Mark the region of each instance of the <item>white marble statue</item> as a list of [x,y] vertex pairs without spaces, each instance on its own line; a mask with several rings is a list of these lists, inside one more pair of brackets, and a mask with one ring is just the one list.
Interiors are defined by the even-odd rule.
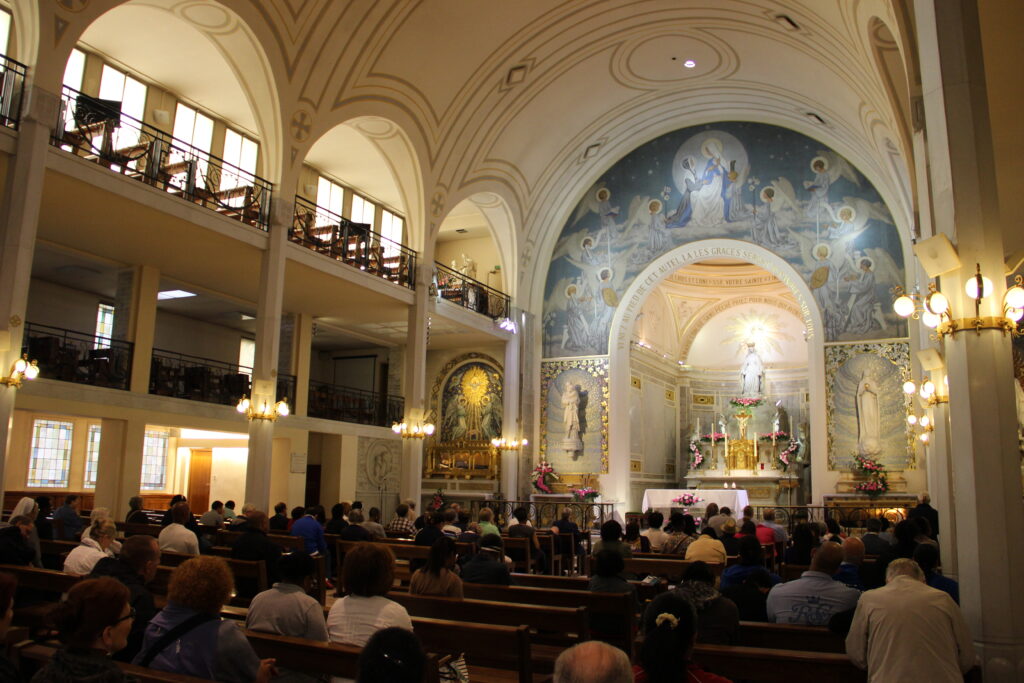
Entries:
[[476,279],[477,273],[477,268],[476,261],[471,257],[464,253],[461,254],[462,262],[462,266],[460,270],[462,274],[474,279]]
[[563,417],[565,429],[565,440],[574,442],[578,441],[580,436],[579,405],[580,398],[577,386],[570,383],[566,387],[562,397]]
[[740,370],[740,397],[757,397],[762,396],[764,380],[764,368],[763,363],[756,350],[755,344],[747,342],[747,353]]
[[861,455],[868,456],[878,455],[881,451],[880,428],[880,417],[878,393],[878,388],[873,379],[863,373],[857,388],[856,400],[858,431],[858,450]]

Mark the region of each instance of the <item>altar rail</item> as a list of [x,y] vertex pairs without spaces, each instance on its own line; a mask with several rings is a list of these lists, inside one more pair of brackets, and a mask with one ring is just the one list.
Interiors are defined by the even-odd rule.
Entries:
[[[776,522],[792,531],[797,524],[808,521],[823,522],[827,519],[832,518],[847,532],[865,526],[866,520],[883,516],[894,525],[907,517],[907,509],[903,507],[892,507],[882,502],[876,504],[859,505],[799,506],[754,506],[755,519],[761,520],[765,510],[774,510]],[[732,512],[738,517],[742,512],[737,510]]]
[[571,520],[578,524],[581,530],[598,529],[606,521],[613,520],[614,504],[610,503],[564,502],[545,502],[525,500],[472,500],[469,507],[474,520],[482,508],[489,508],[493,510],[496,518],[495,523],[500,527],[504,527],[512,517],[513,511],[521,506],[527,509],[529,519],[535,528],[547,528],[561,518],[562,509],[568,508],[571,512]]

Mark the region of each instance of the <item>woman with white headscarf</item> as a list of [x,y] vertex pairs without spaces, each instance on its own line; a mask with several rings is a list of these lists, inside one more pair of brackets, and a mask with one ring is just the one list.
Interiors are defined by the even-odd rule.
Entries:
[[[105,507],[100,507],[91,509],[90,518],[90,525],[91,525],[100,520],[110,520],[113,524],[114,520],[109,509]],[[115,539],[112,539],[109,546],[111,553],[115,556],[120,554],[122,544]]]
[[32,520],[33,523],[31,532],[26,541],[34,549],[34,557],[31,564],[36,567],[42,568],[40,543],[38,531],[35,524],[39,509],[35,501],[29,497],[22,497],[18,502],[14,508],[9,519],[13,519],[19,516],[25,516]]

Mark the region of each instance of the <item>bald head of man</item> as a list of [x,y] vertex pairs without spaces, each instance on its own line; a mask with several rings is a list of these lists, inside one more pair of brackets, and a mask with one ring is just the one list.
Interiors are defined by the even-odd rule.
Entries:
[[836,574],[843,560],[843,551],[839,544],[832,542],[825,542],[817,549],[812,558],[810,568],[813,571],[819,571],[832,576]]
[[554,669],[554,683],[633,683],[633,674],[631,664],[624,651],[602,642],[594,640],[585,642],[563,651],[556,661]]
[[851,537],[844,540],[842,546],[843,562],[858,565],[862,565],[865,555],[865,547],[862,539]]

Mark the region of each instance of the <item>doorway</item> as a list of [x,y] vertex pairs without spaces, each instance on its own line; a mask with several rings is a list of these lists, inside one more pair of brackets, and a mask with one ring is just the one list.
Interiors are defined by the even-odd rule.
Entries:
[[307,466],[306,476],[305,497],[304,503],[307,508],[321,503],[321,465],[317,464],[315,465],[311,464]]
[[200,514],[209,509],[211,481],[212,455],[212,449],[191,448],[187,495],[191,510],[195,513]]

